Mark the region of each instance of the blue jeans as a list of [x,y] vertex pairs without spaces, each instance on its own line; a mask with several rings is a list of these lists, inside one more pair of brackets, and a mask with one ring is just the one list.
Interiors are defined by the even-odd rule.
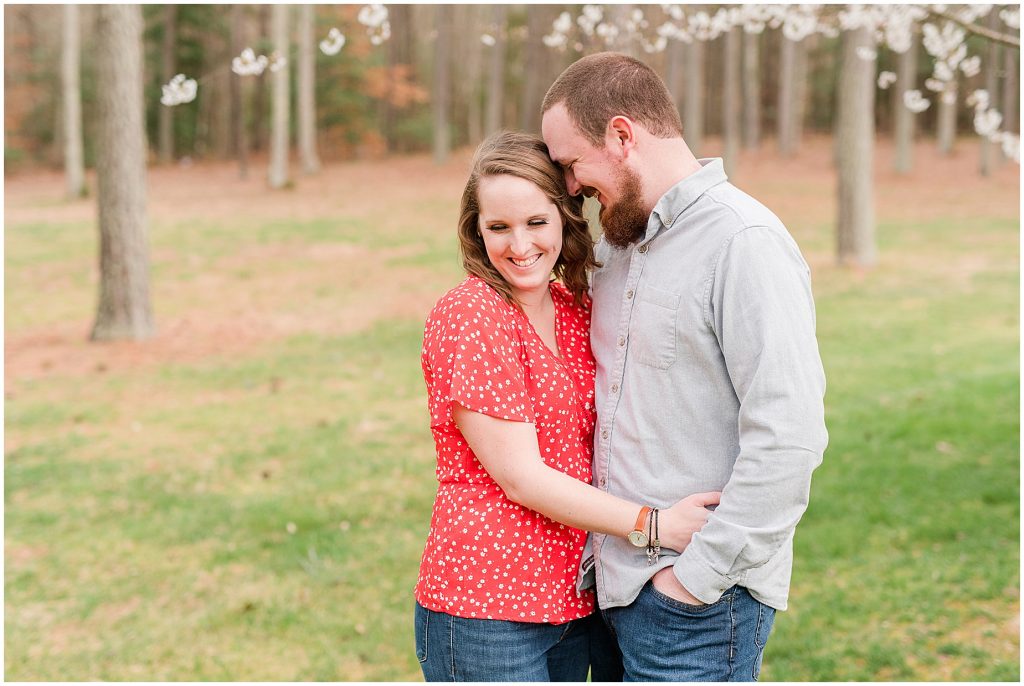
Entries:
[[775,610],[753,598],[745,588],[737,586],[728,589],[716,603],[700,606],[689,605],[658,592],[649,581],[631,605],[602,610],[603,617],[615,637],[622,656],[625,681],[756,681],[759,675],[763,652],[774,622]]
[[590,664],[590,625],[601,622],[597,614],[560,625],[456,617],[445,613],[429,610],[415,603],[415,638],[416,652],[426,681],[586,681]]

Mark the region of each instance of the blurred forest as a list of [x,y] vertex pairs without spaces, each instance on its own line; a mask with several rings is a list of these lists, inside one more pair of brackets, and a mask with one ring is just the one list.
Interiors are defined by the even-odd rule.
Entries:
[[[315,5],[313,15],[315,42],[337,27],[347,40],[337,55],[315,49],[315,142],[320,161],[328,162],[430,150],[441,136],[446,149],[474,144],[490,131],[501,127],[539,130],[539,101],[555,76],[580,55],[608,48],[597,36],[555,50],[542,41],[562,11],[579,14],[579,5],[387,5],[390,37],[376,42],[357,18],[363,5]],[[230,62],[247,46],[258,54],[271,54],[272,5],[143,5],[145,120],[150,162],[243,158],[267,153],[271,131],[271,70],[255,76],[234,75]],[[811,33],[793,53],[781,28],[766,28],[762,33],[744,35],[741,102],[744,115],[743,145],[750,148],[767,137],[790,149],[798,148],[800,131],[832,131],[841,65],[841,38]],[[39,165],[59,167],[65,157],[60,68],[65,41],[61,5],[5,5],[5,162],[8,172]],[[668,49],[637,55],[656,68],[679,98],[685,123],[702,129],[690,143],[699,143],[700,135],[720,136],[727,125],[729,32],[705,43],[698,57],[682,42],[670,40]],[[95,59],[96,5],[82,5],[79,14],[81,44],[80,83],[85,166],[95,162],[97,80]],[[1019,49],[993,46],[980,36],[968,35],[967,52],[995,62],[996,107],[1018,100]],[[954,120],[956,133],[973,135],[972,110],[965,97],[993,77],[985,69],[970,77],[960,75]],[[160,103],[161,87],[177,72],[198,80],[198,94],[188,106],[166,107]],[[901,95],[891,88],[892,96],[879,90],[874,106],[877,131],[884,136],[892,132]],[[639,7],[652,28],[669,19],[669,5],[607,5],[606,16],[624,15]],[[941,107],[932,107],[915,116],[918,135],[938,136]],[[917,40],[914,81],[919,89],[932,72],[932,62]],[[299,52],[294,6],[287,66],[295,83]],[[877,71],[896,71],[898,54],[879,45]],[[687,79],[700,81],[704,95],[700,103],[683,103]],[[1005,112],[1005,130],[1019,131],[1017,111]],[[444,97],[444,118],[439,123],[431,102]],[[715,11],[723,5],[686,6],[686,11]],[[1018,32],[995,17],[991,25],[1002,31]],[[293,141],[300,121],[293,116],[288,122]],[[292,87],[290,97],[294,109],[299,89]],[[783,119],[796,118],[787,133]]]

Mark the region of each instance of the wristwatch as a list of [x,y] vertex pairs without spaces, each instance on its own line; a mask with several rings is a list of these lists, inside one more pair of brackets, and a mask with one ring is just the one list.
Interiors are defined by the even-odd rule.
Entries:
[[648,535],[644,530],[646,520],[652,508],[648,506],[641,507],[634,529],[627,536],[628,541],[635,547],[646,547],[649,543],[649,539]]

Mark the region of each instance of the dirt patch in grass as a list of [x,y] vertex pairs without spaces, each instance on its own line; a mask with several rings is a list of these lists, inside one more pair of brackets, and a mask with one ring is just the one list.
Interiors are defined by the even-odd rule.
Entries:
[[[412,266],[386,268],[387,258],[401,256],[408,247],[383,251],[347,244],[277,244],[239,247],[193,279],[153,283],[157,336],[146,342],[89,343],[92,312],[43,327],[6,331],[5,364],[9,392],[16,391],[19,380],[63,376],[81,376],[136,369],[162,363],[237,356],[298,333],[342,334],[358,331],[382,319],[425,316],[441,287],[422,288],[428,274]],[[452,231],[471,152],[461,149],[441,168],[424,155],[326,165],[321,175],[296,177],[294,189],[272,192],[266,187],[261,160],[253,161],[248,178],[242,181],[233,162],[155,167],[149,170],[148,209],[150,221],[168,225],[194,221],[305,221],[336,217],[364,217],[392,225],[423,225],[425,231]],[[976,173],[977,143],[972,139],[959,140],[952,156],[941,156],[931,141],[921,141],[915,150],[915,173],[902,178],[891,171],[892,145],[883,138],[875,151],[877,214],[880,220],[969,217],[1001,207],[1013,217],[1019,205],[1019,166],[1005,163],[988,179]],[[757,151],[743,151],[737,165],[736,183],[763,201],[785,220],[797,237],[832,219],[835,209],[831,138],[807,135],[797,157],[780,158],[769,140]],[[8,225],[23,222],[95,221],[94,200],[62,201],[63,181],[59,173],[33,173],[5,178],[5,209]],[[44,292],[57,286],[48,267],[35,267],[20,275],[25,287]],[[829,249],[807,248],[807,255],[817,273],[834,267]],[[424,203],[442,207],[430,217],[417,216]],[[955,270],[966,279],[980,267],[972,263]],[[93,255],[82,255],[80,267],[95,271]],[[706,154],[715,155],[719,141],[710,139]],[[163,251],[153,259],[173,261],[177,256]]]

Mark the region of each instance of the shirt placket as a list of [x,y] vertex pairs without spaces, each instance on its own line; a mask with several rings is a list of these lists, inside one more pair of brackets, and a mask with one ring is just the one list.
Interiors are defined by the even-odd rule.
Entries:
[[[616,327],[613,362],[607,380],[608,385],[606,397],[602,407],[598,408],[601,429],[597,441],[599,458],[594,461],[598,472],[595,476],[599,489],[607,491],[610,477],[610,465],[611,445],[614,434],[615,416],[621,395],[620,391],[623,383],[626,356],[629,342],[628,333],[639,283],[645,263],[650,240],[632,249],[624,283],[621,291],[620,314]],[[604,540],[603,536],[595,536],[592,541],[595,561],[600,559]],[[599,596],[606,596],[606,590],[599,573],[597,586]]]
[[600,411],[601,419],[601,431],[598,444],[601,458],[598,463],[604,468],[599,476],[598,486],[603,490],[607,490],[607,484],[610,477],[610,465],[611,445],[614,434],[615,416],[618,408],[624,376],[625,364],[629,341],[629,327],[635,304],[639,281],[643,272],[650,241],[639,245],[631,251],[630,260],[622,290],[620,316],[616,326],[613,363],[608,374],[605,402]]

